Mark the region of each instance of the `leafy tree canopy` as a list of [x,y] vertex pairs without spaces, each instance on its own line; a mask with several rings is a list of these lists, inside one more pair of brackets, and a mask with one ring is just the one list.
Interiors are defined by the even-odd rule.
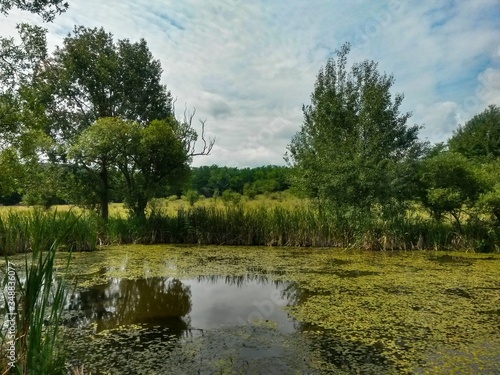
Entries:
[[[100,198],[101,212],[105,219],[108,215],[108,206],[110,189],[119,189],[125,192],[125,199],[127,204],[137,216],[143,216],[148,200],[156,196],[166,194],[176,186],[186,181],[189,176],[189,166],[190,156],[182,141],[175,133],[175,129],[178,125],[176,120],[172,118],[168,121],[155,120],[146,126],[133,121],[107,117],[99,119],[82,133],[77,139],[68,156],[87,171],[91,178],[99,183],[95,186],[97,194]],[[115,179],[111,178],[113,171],[119,174],[121,178]]]
[[40,15],[43,19],[43,20],[48,22],[53,21],[56,15],[60,14],[66,11],[69,5],[66,1],[62,0],[0,0],[0,13],[7,15],[12,8],[16,8]]
[[346,43],[337,53],[337,58],[330,58],[324,67],[319,71],[310,104],[303,107],[304,121],[300,130],[293,138],[288,148],[287,159],[294,168],[294,186],[303,187],[313,196],[337,208],[344,207],[355,207],[366,210],[376,203],[383,205],[395,198],[401,198],[410,193],[414,168],[412,162],[422,153],[422,144],[418,142],[418,126],[406,126],[411,114],[398,111],[404,98],[402,94],[391,95],[390,90],[394,82],[393,75],[379,74],[376,62],[368,61],[355,64],[348,70],[346,60],[351,47]]
[[41,96],[46,95],[49,102],[48,111],[52,126],[50,130],[52,135],[69,143],[85,129],[100,118],[109,117],[119,117],[146,125],[156,119],[164,120],[173,115],[172,97],[165,85],[161,84],[162,67],[159,61],[154,59],[144,39],[134,43],[126,39],[115,42],[112,35],[101,29],[80,27],[75,27],[74,32],[65,38],[62,47],[57,48],[38,81]]
[[495,105],[491,105],[481,113],[476,115],[463,126],[460,126],[454,133],[448,143],[450,151],[458,152],[470,158],[479,159],[483,161],[493,160],[500,156],[500,108]]
[[455,218],[460,230],[460,215],[464,208],[473,206],[477,201],[481,193],[485,191],[486,186],[485,181],[474,164],[464,156],[458,153],[450,152],[446,151],[426,159],[422,163],[420,170],[420,183],[424,187],[421,191],[421,198],[422,202],[431,212],[434,217],[438,219],[445,213],[451,214]]

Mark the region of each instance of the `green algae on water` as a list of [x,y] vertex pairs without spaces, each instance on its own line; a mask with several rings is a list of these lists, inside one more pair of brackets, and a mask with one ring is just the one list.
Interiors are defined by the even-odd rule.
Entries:
[[[113,246],[93,253],[74,253],[71,271],[79,288],[101,284],[112,278],[133,279],[164,277],[185,279],[200,277],[231,277],[235,280],[251,277],[261,277],[290,283],[285,290],[291,302],[285,309],[296,319],[299,332],[294,338],[310,348],[308,358],[309,364],[323,373],[454,373],[494,373],[500,360],[500,316],[497,312],[500,305],[500,255],[493,254],[423,252],[369,252],[335,249],[310,249],[189,246]],[[226,357],[212,357],[213,370],[228,373],[244,363],[242,359],[229,352]],[[273,330],[272,325],[260,324],[257,329]],[[192,338],[192,345],[196,345],[202,338]],[[196,358],[200,361],[211,361],[206,358]]]

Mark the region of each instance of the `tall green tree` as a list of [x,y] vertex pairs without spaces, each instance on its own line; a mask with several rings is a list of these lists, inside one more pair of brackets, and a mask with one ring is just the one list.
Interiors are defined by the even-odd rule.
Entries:
[[46,204],[49,200],[43,202],[33,198],[50,197],[54,189],[43,191],[47,184],[40,184],[40,178],[47,180],[47,173],[49,169],[39,163],[39,156],[45,153],[53,145],[46,133],[48,122],[45,112],[46,107],[35,82],[47,61],[46,30],[40,27],[21,23],[18,27],[20,43],[16,42],[13,37],[0,38],[0,153],[6,153],[5,157],[12,161],[14,157],[18,166],[14,169],[5,168],[6,164],[0,167],[0,171],[5,177],[0,183],[0,190],[5,190],[4,186],[8,173],[16,173],[10,180],[15,182],[15,191],[24,194],[28,193],[31,197],[30,201],[39,204]]
[[[39,26],[22,23],[17,25],[19,36],[17,40],[12,37],[0,37],[0,157],[1,161],[0,166],[0,192],[11,191],[22,194],[26,203],[48,205],[56,201],[56,193],[59,189],[58,179],[59,171],[40,160],[40,155],[44,155],[53,145],[47,134],[49,122],[45,112],[47,101],[37,82],[40,74],[48,62],[48,52],[46,40],[47,30]],[[37,0],[33,1],[15,0],[1,0],[0,5],[0,13],[7,15],[11,9],[16,8],[40,15],[44,21],[52,21],[56,15],[66,11],[68,4],[60,0]]]
[[[49,133],[59,146],[51,155],[51,160],[61,163],[76,163],[73,185],[80,187],[79,191],[90,193],[86,198],[98,198],[102,216],[106,218],[109,214],[107,209],[111,194],[112,178],[117,171],[124,180],[127,201],[137,215],[142,215],[148,200],[169,184],[173,184],[177,172],[184,169],[191,157],[209,153],[213,145],[213,141],[204,139],[204,122],[202,122],[201,138],[204,148],[199,152],[194,149],[198,135],[191,124],[195,113],[186,113],[183,120],[175,120],[172,96],[161,82],[162,67],[159,61],[153,58],[145,40],[133,43],[126,39],[115,42],[112,35],[103,29],[75,27],[74,31],[65,39],[62,47],[57,48],[37,81],[41,96],[48,101],[47,116],[50,121]],[[95,189],[86,189],[84,181],[98,181]],[[180,146],[184,152],[177,152]]]
[[379,73],[377,63],[370,61],[357,62],[348,70],[347,59],[351,47],[346,43],[337,53],[336,58],[329,59],[324,67],[319,71],[311,98],[311,104],[303,106],[304,120],[300,130],[291,140],[286,157],[289,163],[294,169],[292,180],[294,187],[303,188],[308,194],[319,199],[322,204],[329,204],[337,209],[354,208],[364,211],[370,210],[373,204],[387,205],[395,199],[404,199],[411,190],[415,168],[415,160],[422,152],[422,145],[418,140],[418,126],[407,126],[410,113],[401,113],[399,109],[403,100],[403,94],[392,95],[390,90],[394,83],[394,76]]
[[40,77],[40,86],[44,88],[42,94],[48,94],[50,98],[48,111],[52,126],[50,130],[52,136],[70,144],[75,137],[100,118],[109,117],[118,117],[146,124],[156,119],[166,119],[173,114],[172,96],[165,85],[161,84],[162,69],[159,60],[154,59],[145,40],[133,43],[126,39],[115,42],[112,34],[96,28],[91,28],[75,27],[74,32],[65,38],[62,47],[58,47]]
[[490,161],[500,157],[500,107],[495,105],[491,105],[481,113],[476,115],[464,125],[459,127],[453,134],[448,143],[450,151],[461,153],[467,157],[477,159],[483,161]]

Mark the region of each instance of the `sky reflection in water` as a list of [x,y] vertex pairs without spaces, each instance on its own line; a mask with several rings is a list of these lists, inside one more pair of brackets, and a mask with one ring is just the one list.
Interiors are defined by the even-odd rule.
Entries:
[[293,293],[287,283],[271,280],[262,276],[231,277],[227,276],[212,276],[184,280],[162,277],[156,277],[136,279],[126,279],[112,278],[105,284],[98,285],[73,293],[68,302],[67,309],[73,316],[72,323],[83,327],[96,322],[96,332],[133,324],[141,324],[162,326],[178,333],[185,330],[204,330],[224,326],[240,326],[249,324],[253,321],[264,321],[274,322],[282,333],[290,333],[295,331],[294,322],[282,308],[293,301]]

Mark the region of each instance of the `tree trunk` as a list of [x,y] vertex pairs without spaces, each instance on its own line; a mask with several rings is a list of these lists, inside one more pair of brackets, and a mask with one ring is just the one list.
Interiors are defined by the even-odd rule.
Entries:
[[141,194],[138,196],[134,209],[134,213],[137,218],[141,219],[145,219],[145,211],[147,206],[148,200],[146,197]]
[[99,175],[101,179],[102,183],[102,188],[100,194],[100,199],[101,217],[107,222],[109,215],[109,176],[107,168],[107,163],[103,161]]

